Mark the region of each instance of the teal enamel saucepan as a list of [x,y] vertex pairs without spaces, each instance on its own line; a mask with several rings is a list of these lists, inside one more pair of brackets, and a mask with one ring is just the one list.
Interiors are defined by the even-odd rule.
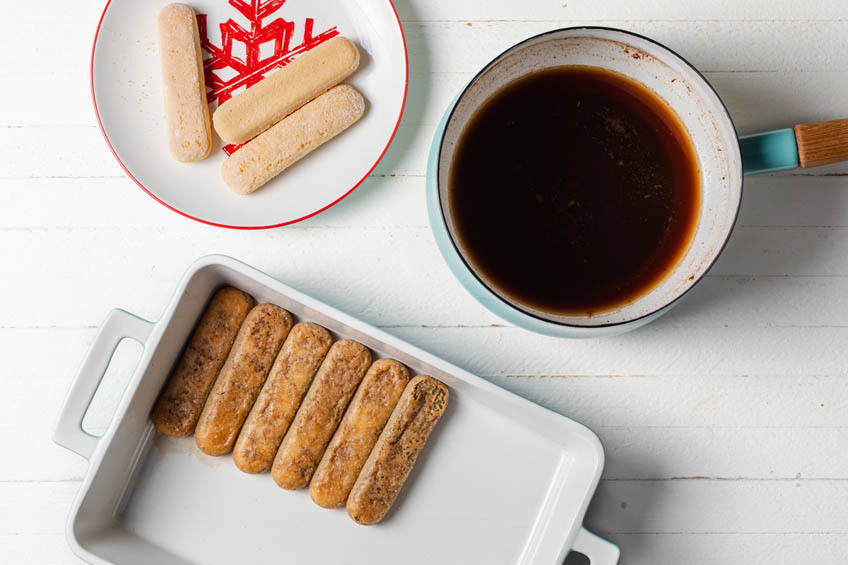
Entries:
[[[557,30],[528,39],[505,51],[478,73],[451,104],[437,128],[429,156],[427,175],[427,202],[430,224],[440,251],[457,279],[480,303],[507,322],[538,333],[566,337],[592,337],[617,334],[637,328],[659,317],[701,280],[721,253],[732,231],[740,205],[744,176],[820,165],[848,159],[848,120],[800,125],[786,129],[739,138],[726,107],[706,79],[683,58],[657,42],[629,32],[607,28],[583,27]],[[582,314],[550,313],[499,290],[475,262],[458,235],[448,196],[452,168],[461,134],[482,105],[504,86],[534,71],[572,65],[599,67],[637,81],[659,96],[676,113],[691,139],[697,159],[701,194],[697,219],[690,244],[675,265],[654,286],[631,301],[608,310]],[[509,225],[491,225],[492,230],[509,230]]]

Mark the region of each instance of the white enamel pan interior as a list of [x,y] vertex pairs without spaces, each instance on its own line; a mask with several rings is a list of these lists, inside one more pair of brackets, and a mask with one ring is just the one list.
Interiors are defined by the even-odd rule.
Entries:
[[[603,469],[603,450],[596,436],[584,426],[523,399],[317,301],[231,258],[210,255],[191,265],[159,322],[151,323],[115,309],[105,321],[74,382],[56,426],[53,440],[87,458],[91,464],[69,515],[66,538],[77,555],[92,563],[148,564],[225,563],[365,563],[371,564],[500,563],[560,563],[572,547],[590,556],[594,564],[607,565],[617,562],[618,548],[582,529],[583,516]],[[251,293],[259,302],[272,302],[290,311],[298,321],[310,320],[329,328],[337,338],[352,338],[368,346],[377,357],[393,356],[415,372],[433,375],[450,386],[451,402],[389,516],[379,526],[357,526],[342,509],[328,510],[316,507],[305,490],[290,492],[278,488],[269,475],[246,475],[233,466],[230,456],[210,457],[197,450],[193,439],[156,438],[148,415],[192,329],[216,288],[230,284]],[[102,437],[92,437],[81,430],[81,421],[119,340],[131,336],[144,344],[142,358],[116,410],[111,424]]]

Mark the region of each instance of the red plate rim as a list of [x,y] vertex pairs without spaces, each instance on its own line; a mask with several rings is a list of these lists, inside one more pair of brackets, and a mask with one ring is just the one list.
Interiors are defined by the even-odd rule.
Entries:
[[222,228],[246,230],[254,230],[269,229],[297,223],[316,215],[330,208],[348,196],[369,177],[390,147],[399,127],[404,111],[408,93],[409,73],[408,51],[404,32],[396,9],[392,0],[387,0],[394,14],[400,32],[404,50],[404,65],[405,69],[403,98],[397,121],[386,145],[374,163],[361,179],[339,198],[320,209],[302,217],[286,222],[261,226],[240,226],[217,223],[193,216],[166,203],[155,195],[134,176],[118,156],[102,125],[94,90],[94,56],[102,23],[112,0],[107,0],[96,29],[91,52],[90,71],[90,81],[91,95],[98,126],[111,152],[123,170],[136,185],[157,202],[167,208],[185,217],[204,224]]

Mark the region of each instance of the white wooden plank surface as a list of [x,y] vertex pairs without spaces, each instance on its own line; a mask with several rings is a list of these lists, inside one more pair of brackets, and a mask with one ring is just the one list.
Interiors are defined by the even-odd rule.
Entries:
[[[574,342],[542,337],[505,326],[466,294],[442,263],[429,232],[423,201],[425,156],[436,124],[448,102],[478,68],[514,41],[564,25],[613,25],[649,35],[671,46],[706,73],[726,102],[741,133],[848,116],[848,4],[840,0],[810,3],[775,0],[682,2],[615,0],[541,0],[523,3],[505,0],[397,1],[411,54],[408,108],[393,146],[372,177],[342,204],[297,226],[255,234],[224,231],[189,222],[156,204],[125,178],[103,142],[90,105],[88,73],[91,37],[102,8],[100,1],[70,2],[47,0],[32,11],[25,2],[8,5],[3,13],[13,22],[0,37],[0,76],[6,86],[0,92],[0,354],[5,367],[0,383],[0,441],[12,457],[0,457],[0,563],[77,563],[63,540],[65,514],[86,468],[85,461],[49,443],[51,425],[70,379],[107,310],[117,305],[156,320],[186,265],[199,256],[212,252],[231,254],[297,287],[594,429],[605,444],[608,464],[586,524],[622,546],[622,563],[845,563],[848,540],[848,306],[848,165],[748,180],[738,227],[721,261],[681,305],[655,324],[623,337]],[[104,423],[134,362],[131,354],[111,370],[91,421]]]

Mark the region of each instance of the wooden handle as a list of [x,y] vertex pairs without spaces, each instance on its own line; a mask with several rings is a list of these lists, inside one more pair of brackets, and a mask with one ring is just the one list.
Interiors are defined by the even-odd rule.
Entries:
[[818,166],[848,160],[848,119],[795,125],[794,129],[797,143],[800,165],[803,168]]

